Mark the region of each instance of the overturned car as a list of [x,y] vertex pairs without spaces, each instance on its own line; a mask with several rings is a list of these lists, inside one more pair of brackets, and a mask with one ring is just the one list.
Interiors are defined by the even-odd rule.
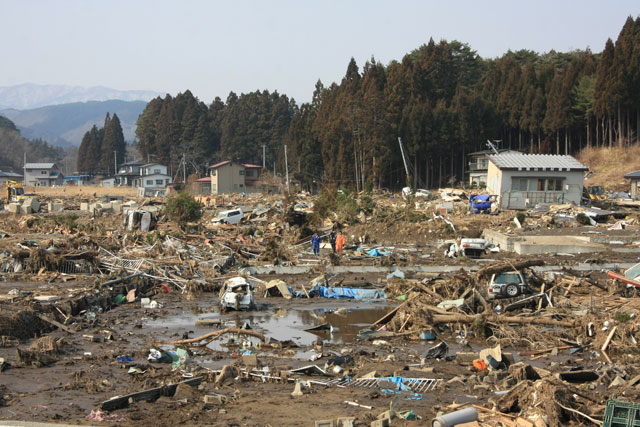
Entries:
[[220,301],[221,311],[236,310],[252,310],[255,306],[253,285],[248,282],[244,277],[233,277],[224,282],[224,284],[220,291]]

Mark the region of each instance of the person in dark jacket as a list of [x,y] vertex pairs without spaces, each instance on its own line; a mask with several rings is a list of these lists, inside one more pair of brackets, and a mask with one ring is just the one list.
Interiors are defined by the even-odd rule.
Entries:
[[333,230],[332,230],[329,237],[330,237],[330,242],[332,249],[332,251],[335,255],[336,251],[336,241],[337,235],[335,231]]
[[313,235],[312,238],[312,242],[313,252],[316,256],[320,254],[320,246],[321,238],[316,231]]

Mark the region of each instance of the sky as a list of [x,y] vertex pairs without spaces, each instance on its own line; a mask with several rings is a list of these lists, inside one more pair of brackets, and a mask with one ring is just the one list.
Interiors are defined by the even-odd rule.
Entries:
[[433,39],[457,40],[467,43],[484,58],[499,57],[508,50],[528,49],[540,52],[590,48],[594,52],[601,52],[608,37],[615,40],[627,17],[640,15],[640,2],[636,0],[603,1],[587,0],[486,1],[468,0],[429,1],[405,0],[264,0],[260,1],[166,0],[0,0],[0,36],[2,51],[0,86],[11,86],[26,83],[84,86],[105,86],[121,90],[148,90],[175,95],[188,89],[207,105],[218,95],[224,101],[230,91],[241,93],[267,89],[295,98],[298,103],[310,101],[316,81],[320,80],[327,86],[342,79],[352,56],[360,68],[372,57],[385,65]]

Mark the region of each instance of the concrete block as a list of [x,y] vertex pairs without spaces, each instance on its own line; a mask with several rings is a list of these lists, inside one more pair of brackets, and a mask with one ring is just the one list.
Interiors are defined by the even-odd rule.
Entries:
[[62,203],[54,202],[48,202],[48,211],[51,212],[59,212],[64,210],[64,206]]
[[21,210],[21,205],[17,203],[11,203],[7,205],[6,208],[10,213],[19,214]]
[[336,427],[336,425],[333,420],[316,420],[315,423],[315,427]]
[[112,208],[112,204],[110,203],[102,203],[101,206],[102,210],[105,211],[110,211]]
[[32,212],[31,208],[29,206],[21,205],[20,208],[20,213],[23,214],[31,214]]
[[296,397],[303,396],[302,388],[302,384],[298,381],[296,381],[295,385],[294,390],[291,394],[291,396]]
[[122,206],[120,203],[116,202],[112,202],[111,204],[111,208],[113,212],[118,213],[122,210]]
[[336,423],[338,427],[354,427],[355,423],[355,417],[341,417],[339,418],[338,418]]
[[89,203],[85,202],[82,202],[80,205],[80,210],[83,211],[89,211]]
[[32,197],[28,197],[24,199],[23,198],[22,205],[23,207],[27,207],[29,208],[31,212],[38,212],[40,208],[40,203],[36,198]]
[[382,419],[376,420],[371,423],[370,426],[373,427],[389,427],[390,423],[390,422],[389,418],[384,418]]

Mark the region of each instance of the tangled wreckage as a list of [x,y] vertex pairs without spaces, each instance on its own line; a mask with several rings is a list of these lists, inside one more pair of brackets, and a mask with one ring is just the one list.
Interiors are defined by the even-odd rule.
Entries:
[[[355,216],[338,210],[319,220],[313,208],[317,198],[308,194],[231,196],[204,199],[205,213],[201,221],[180,226],[166,218],[163,199],[137,199],[119,202],[60,197],[33,214],[0,213],[0,415],[1,419],[93,424],[137,423],[243,425],[455,425],[507,426],[632,425],[640,400],[640,363],[637,358],[640,304],[639,277],[640,229],[635,211],[604,211],[570,205],[541,205],[526,212],[503,211],[484,214],[459,191],[445,190],[409,200],[384,194],[366,195],[372,202]],[[333,252],[329,234],[339,228],[347,238],[343,252]],[[216,220],[220,212],[243,212],[236,225]],[[319,257],[313,254],[309,238],[316,230],[321,240]]]

